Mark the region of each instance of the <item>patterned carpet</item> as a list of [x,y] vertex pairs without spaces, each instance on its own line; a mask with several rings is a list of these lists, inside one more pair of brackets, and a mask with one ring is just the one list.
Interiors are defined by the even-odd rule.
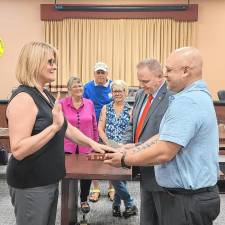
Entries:
[[[101,181],[101,186],[102,194],[99,202],[95,203],[90,203],[91,210],[87,217],[88,222],[92,225],[113,225],[117,224],[124,225],[139,225],[139,216],[134,216],[128,219],[120,218],[116,218],[112,217],[112,211],[111,213],[112,204],[107,197],[107,185],[108,185],[106,181]],[[4,179],[5,167],[0,165],[0,225],[16,225],[13,211],[13,207],[11,205],[6,182],[5,177]],[[134,199],[136,205],[140,209],[139,192],[139,182],[128,182],[128,187],[130,192]],[[221,213],[217,219],[214,223],[214,225],[225,225],[225,195],[221,193]],[[57,218],[56,225],[60,225],[60,198],[59,200]],[[79,219],[81,219],[81,215],[79,213]]]

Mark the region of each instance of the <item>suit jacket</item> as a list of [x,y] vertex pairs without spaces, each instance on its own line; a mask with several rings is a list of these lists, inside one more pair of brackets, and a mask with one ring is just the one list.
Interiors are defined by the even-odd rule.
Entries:
[[[153,101],[145,119],[139,139],[139,142],[144,142],[153,136],[159,133],[159,129],[161,121],[168,107],[169,100],[169,96],[173,93],[169,91],[168,92],[166,83],[165,82],[158,92]],[[156,182],[154,170],[154,166],[151,166],[147,167],[140,167],[141,179],[141,187],[147,190],[152,191],[157,191],[162,190],[161,188]],[[138,120],[141,109],[147,97],[143,90],[139,90],[137,94],[135,99],[134,108],[133,106],[132,128],[133,126],[132,132],[133,140],[134,142],[134,138]]]

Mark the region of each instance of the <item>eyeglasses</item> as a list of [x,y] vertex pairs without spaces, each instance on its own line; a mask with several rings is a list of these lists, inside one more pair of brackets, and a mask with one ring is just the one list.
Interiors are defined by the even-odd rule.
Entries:
[[83,86],[83,84],[76,84],[78,85],[74,85],[70,88],[76,89],[74,88],[82,88]]
[[54,59],[49,59],[48,61],[48,65],[53,66],[55,63],[56,65],[56,60]]
[[103,75],[107,72],[103,71],[100,70],[95,72],[98,74],[103,74]]
[[112,90],[112,93],[115,94],[121,94],[126,90]]

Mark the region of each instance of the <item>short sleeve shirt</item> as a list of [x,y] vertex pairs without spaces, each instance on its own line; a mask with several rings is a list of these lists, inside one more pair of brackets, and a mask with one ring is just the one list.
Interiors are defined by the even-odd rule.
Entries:
[[198,80],[179,93],[171,96],[169,106],[164,116],[160,126],[160,140],[176,143],[181,146],[181,148],[175,157],[171,160],[161,165],[155,166],[156,179],[159,185],[165,187],[176,188],[195,189],[212,186],[216,184],[218,176],[218,158],[219,142],[217,121],[212,99],[203,80]]

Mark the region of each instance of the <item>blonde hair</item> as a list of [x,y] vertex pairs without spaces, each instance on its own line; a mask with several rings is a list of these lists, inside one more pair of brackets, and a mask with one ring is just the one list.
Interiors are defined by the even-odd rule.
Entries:
[[23,47],[20,53],[16,69],[16,77],[19,83],[25,85],[33,87],[34,86],[38,86],[38,76],[40,72],[46,64],[48,59],[48,54],[52,52],[56,61],[57,54],[57,50],[52,46],[46,43],[42,42],[30,42]]
[[113,87],[116,86],[121,88],[124,89],[125,93],[128,94],[128,86],[125,81],[121,80],[116,80],[112,82],[111,86],[111,90],[113,91]]

